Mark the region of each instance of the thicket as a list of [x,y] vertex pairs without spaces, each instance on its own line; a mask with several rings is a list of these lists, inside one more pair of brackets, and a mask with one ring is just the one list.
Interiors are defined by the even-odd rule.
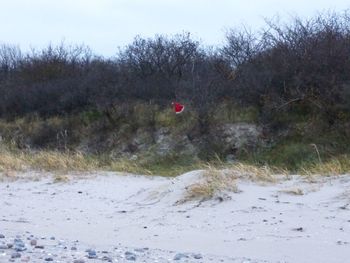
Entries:
[[212,118],[213,108],[223,102],[237,106],[254,108],[258,113],[258,120],[272,130],[283,128],[291,124],[304,122],[321,123],[319,132],[336,128],[344,136],[348,136],[347,131],[339,127],[350,121],[350,14],[346,12],[321,14],[311,19],[306,20],[295,18],[287,25],[272,20],[266,22],[266,27],[258,32],[252,32],[247,29],[232,29],[226,33],[226,42],[220,47],[206,47],[186,33],[170,37],[161,35],[148,39],[136,37],[132,43],[118,50],[114,57],[106,58],[96,55],[86,46],[71,46],[63,44],[25,53],[15,46],[4,44],[0,45],[0,118],[10,120],[25,116],[39,116],[43,118],[88,112],[105,118],[111,123],[118,123],[122,119],[127,120],[134,103],[141,102],[163,109],[170,106],[171,101],[176,100],[185,102],[188,110],[196,113],[199,129],[202,134],[206,134]]

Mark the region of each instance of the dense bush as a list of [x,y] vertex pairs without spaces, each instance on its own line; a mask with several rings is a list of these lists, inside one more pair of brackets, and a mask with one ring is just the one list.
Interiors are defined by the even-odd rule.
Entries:
[[[35,50],[25,54],[17,47],[4,44],[0,46],[0,117],[8,119],[35,114],[45,117],[95,110],[105,115],[111,122],[115,121],[114,112],[130,112],[130,102],[141,101],[164,108],[174,100],[184,101],[198,115],[198,123],[202,133],[206,133],[213,111],[213,105],[223,102],[254,107],[259,113],[259,119],[267,123],[283,124],[283,116],[303,115],[324,120],[331,126],[338,122],[348,121],[350,116],[350,17],[348,13],[340,14],[332,13],[318,16],[305,21],[297,18],[289,24],[285,25],[270,21],[261,33],[253,33],[248,30],[231,30],[227,33],[226,42],[222,47],[214,48],[204,47],[187,33],[171,37],[159,36],[149,39],[138,37],[129,45],[119,50],[116,56],[108,59],[94,55],[88,47],[83,46],[51,45],[40,51]],[[116,109],[122,104],[124,109]],[[286,117],[285,122],[291,121]]]

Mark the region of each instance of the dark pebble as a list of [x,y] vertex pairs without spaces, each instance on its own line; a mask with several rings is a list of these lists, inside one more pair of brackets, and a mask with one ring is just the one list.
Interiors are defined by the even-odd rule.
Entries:
[[201,254],[195,254],[194,253],[193,258],[198,259],[202,259],[203,258]]
[[0,234],[0,238],[2,239],[6,237],[2,234]]
[[45,261],[53,261],[53,258],[52,257],[49,257],[45,258]]
[[188,255],[181,253],[179,253],[174,256],[174,260],[177,260],[175,261],[180,260],[184,258],[188,258]]
[[97,255],[95,251],[94,250],[90,250],[88,253],[88,258],[90,259],[97,258]]
[[74,263],[84,263],[86,262],[82,259],[77,259],[72,262]]
[[18,252],[25,251],[26,249],[24,242],[21,239],[17,238],[15,239],[14,240],[14,250]]
[[102,260],[105,261],[112,262],[113,261],[112,258],[111,258],[107,256],[103,256]]
[[34,239],[30,241],[30,245],[32,246],[36,246],[37,244],[37,240]]
[[34,247],[37,249],[44,249],[44,246],[42,245],[38,245]]
[[136,254],[135,254],[131,252],[127,251],[126,253],[125,251],[125,256],[126,260],[132,261],[136,261],[136,256],[137,258]]
[[297,227],[299,228],[295,228],[292,230],[302,232],[304,231],[304,228],[302,227]]
[[20,258],[21,256],[22,255],[18,252],[15,252],[11,254],[11,258]]
[[71,250],[72,250],[76,251],[77,249],[77,248],[73,246],[72,248],[71,246]]

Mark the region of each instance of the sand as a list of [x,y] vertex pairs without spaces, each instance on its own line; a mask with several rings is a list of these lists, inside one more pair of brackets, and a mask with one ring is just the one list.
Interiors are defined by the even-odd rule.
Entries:
[[[38,238],[53,236],[57,240],[68,242],[79,240],[82,248],[90,248],[110,251],[116,262],[123,262],[123,258],[117,261],[114,250],[118,247],[125,249],[149,248],[149,255],[140,256],[141,262],[156,262],[157,253],[161,254],[158,261],[201,262],[350,262],[350,176],[346,175],[316,179],[312,181],[296,176],[273,183],[261,183],[240,179],[238,183],[239,193],[222,193],[223,197],[205,201],[195,200],[181,204],[177,203],[186,195],[186,188],[201,177],[202,171],[194,171],[175,178],[140,176],[106,172],[102,172],[85,175],[72,175],[71,181],[55,183],[52,177],[46,176],[37,181],[22,179],[14,181],[4,181],[0,183],[0,233],[10,239],[26,233]],[[176,253],[188,255],[200,254],[201,258],[196,259],[192,257],[174,260]],[[8,262],[8,252],[0,254],[0,262]],[[87,259],[82,251],[80,255],[87,262],[102,262],[95,259]]]

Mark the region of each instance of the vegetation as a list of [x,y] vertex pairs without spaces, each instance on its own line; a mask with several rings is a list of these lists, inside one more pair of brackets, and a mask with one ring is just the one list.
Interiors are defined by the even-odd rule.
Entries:
[[[267,21],[266,27],[257,33],[246,30],[228,30],[225,45],[218,47],[206,47],[186,33],[170,37],[158,35],[150,39],[138,37],[130,44],[120,49],[115,57],[106,58],[96,55],[87,46],[51,45],[44,49],[23,53],[18,47],[5,44],[0,45],[0,127],[1,143],[9,149],[1,154],[0,169],[20,169],[24,166],[41,169],[69,169],[80,170],[104,168],[108,169],[164,173],[164,166],[175,168],[170,174],[186,169],[192,163],[213,162],[216,156],[223,157],[227,154],[215,142],[211,129],[221,124],[241,122],[255,123],[263,127],[265,139],[261,145],[237,152],[235,157],[239,160],[264,166],[269,165],[286,168],[294,172],[304,170],[319,172],[333,170],[339,172],[349,171],[350,135],[350,16],[348,12],[322,14],[308,20],[296,18],[287,26],[274,21]],[[113,147],[129,140],[131,135],[143,130],[154,132],[165,127],[180,137],[185,134],[189,138],[199,138],[202,151],[192,159],[174,154],[157,157],[148,151],[136,161],[124,156],[113,153]],[[170,103],[175,100],[184,101],[187,110],[180,117],[171,113]],[[128,144],[126,149],[132,155],[135,150]],[[149,135],[149,146],[155,139]],[[42,159],[46,160],[47,168],[43,164]]]

